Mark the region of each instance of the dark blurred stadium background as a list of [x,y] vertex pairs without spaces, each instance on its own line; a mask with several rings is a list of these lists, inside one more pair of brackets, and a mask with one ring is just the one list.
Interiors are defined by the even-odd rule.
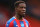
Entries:
[[[0,27],[5,27],[5,23],[12,17],[13,17],[15,13],[14,4],[15,1],[19,1],[17,0],[0,0]],[[31,7],[40,6],[40,0],[36,1],[38,0],[22,0],[26,2],[27,6],[26,17],[25,15],[26,18],[30,23],[32,27],[37,27],[35,26],[39,27],[40,26],[39,21],[36,20],[28,16],[30,14],[31,17],[30,10],[33,8]],[[35,25],[35,23],[36,23],[36,24]]]

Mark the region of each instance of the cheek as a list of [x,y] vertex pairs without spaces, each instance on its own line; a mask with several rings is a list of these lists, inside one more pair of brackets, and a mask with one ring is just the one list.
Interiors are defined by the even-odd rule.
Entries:
[[20,8],[18,8],[18,12],[21,12],[22,9]]
[[21,9],[19,9],[16,11],[20,14],[21,13]]

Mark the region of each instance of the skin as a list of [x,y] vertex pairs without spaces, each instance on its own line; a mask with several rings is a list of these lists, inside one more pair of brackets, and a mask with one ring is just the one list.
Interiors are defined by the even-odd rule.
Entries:
[[16,15],[15,13],[15,15],[16,19],[21,20],[23,19],[23,16],[25,16],[26,8],[26,4],[25,3],[21,3],[18,5],[19,6],[15,8]]

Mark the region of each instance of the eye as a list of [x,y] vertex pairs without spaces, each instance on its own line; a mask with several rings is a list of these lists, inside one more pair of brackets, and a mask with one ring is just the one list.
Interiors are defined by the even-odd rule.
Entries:
[[19,7],[21,8],[25,8],[26,10],[26,7]]
[[25,7],[24,7],[25,9],[27,8]]
[[19,7],[22,8],[24,7]]

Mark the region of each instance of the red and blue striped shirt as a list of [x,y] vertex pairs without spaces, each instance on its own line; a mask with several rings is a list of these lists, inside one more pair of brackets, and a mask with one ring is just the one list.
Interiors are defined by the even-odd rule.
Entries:
[[27,20],[23,19],[24,20],[18,20],[14,18],[16,17],[12,17],[8,22],[7,20],[6,27],[29,27],[29,24]]

